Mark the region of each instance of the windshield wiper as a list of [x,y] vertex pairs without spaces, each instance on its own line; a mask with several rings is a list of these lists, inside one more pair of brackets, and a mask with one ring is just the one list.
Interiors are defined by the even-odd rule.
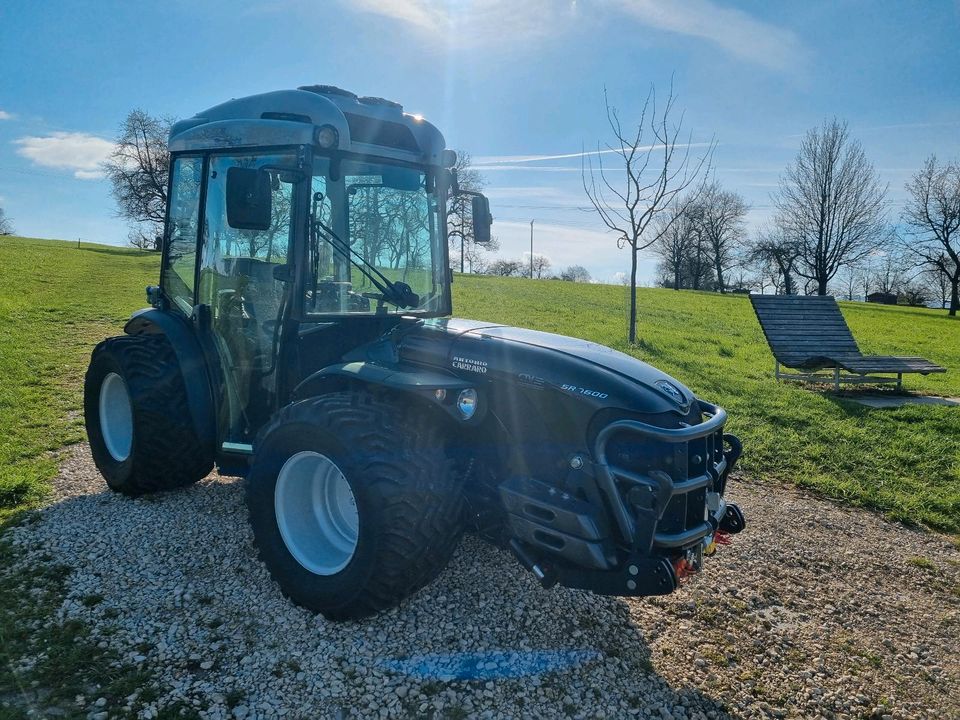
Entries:
[[[395,305],[399,308],[416,308],[420,303],[420,299],[408,284],[400,281],[394,282],[389,280],[380,270],[347,244],[330,228],[318,220],[313,212],[310,219],[315,228],[319,228],[326,234],[331,245],[336,249],[350,262],[361,271],[380,292],[382,299]],[[356,260],[351,255],[356,256]]]

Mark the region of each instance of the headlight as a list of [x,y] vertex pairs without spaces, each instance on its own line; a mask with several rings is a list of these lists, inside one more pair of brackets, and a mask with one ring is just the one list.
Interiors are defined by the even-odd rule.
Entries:
[[464,420],[468,420],[473,417],[477,409],[478,399],[478,395],[475,389],[466,389],[461,391],[457,399],[457,408]]
[[336,147],[339,141],[339,133],[332,125],[323,125],[316,129],[315,134],[315,138],[317,145],[324,149],[330,149]]

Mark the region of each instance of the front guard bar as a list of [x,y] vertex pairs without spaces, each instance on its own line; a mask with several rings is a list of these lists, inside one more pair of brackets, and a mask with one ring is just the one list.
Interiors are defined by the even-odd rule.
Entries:
[[[679,533],[670,535],[656,535],[656,527],[670,500],[676,493],[685,493],[708,485],[724,477],[739,456],[739,443],[718,463],[706,463],[706,473],[677,483],[664,471],[656,470],[642,475],[608,463],[607,444],[616,433],[630,433],[649,439],[672,443],[684,443],[711,435],[721,430],[728,418],[724,409],[701,400],[695,400],[708,419],[699,424],[675,429],[663,428],[634,420],[615,421],[601,430],[594,443],[594,455],[598,484],[611,509],[622,540],[632,546],[635,552],[645,555],[650,553],[655,543],[667,547],[682,547],[708,535],[713,527],[707,522]],[[617,487],[618,479],[632,485],[626,496],[638,517],[636,523]]]

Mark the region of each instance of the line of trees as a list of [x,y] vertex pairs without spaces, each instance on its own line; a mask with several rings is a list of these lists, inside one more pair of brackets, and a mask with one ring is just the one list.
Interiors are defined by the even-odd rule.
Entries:
[[[747,236],[745,219],[750,209],[741,194],[722,186],[710,173],[714,142],[693,144],[692,133],[682,134],[683,119],[672,86],[661,104],[652,86],[635,125],[624,123],[604,92],[606,117],[612,140],[583,155],[581,174],[584,193],[603,224],[615,233],[618,246],[630,250],[628,339],[636,341],[636,289],[639,252],[650,251],[658,258],[657,283],[676,289],[834,294],[852,298],[879,292],[916,304],[938,301],[954,316],[960,311],[960,161],[942,163],[932,154],[906,185],[907,202],[898,217],[888,213],[888,189],[844,121],[831,119],[805,133],[796,157],[787,167],[772,198],[775,213],[767,226]],[[169,157],[165,143],[173,120],[134,109],[120,128],[114,152],[104,166],[120,214],[131,222],[130,242],[140,248],[159,249],[166,202]],[[505,276],[529,276],[531,259],[495,259],[498,242],[480,246],[472,240],[471,204],[463,197],[452,200],[448,213],[451,265],[465,271]],[[584,282],[591,278],[583,266],[572,266],[554,276],[548,258],[534,255],[532,276]],[[486,184],[467,153],[459,151],[457,167],[460,187],[478,192]],[[0,208],[0,234],[11,233],[13,227]],[[616,168],[603,165],[605,153],[616,158]]]
[[745,222],[749,207],[738,193],[723,189],[719,182],[713,181],[700,188],[692,200],[675,202],[658,218],[656,240],[652,249],[659,259],[658,283],[666,287],[727,292],[731,287],[731,271],[738,266],[746,237]]
[[[554,275],[551,261],[544,255],[534,254],[533,259],[533,279],[550,279],[581,283],[589,283],[593,280],[590,273],[583,265],[570,265]],[[531,266],[529,255],[521,259],[511,259],[499,258],[485,266],[480,274],[503,277],[530,277]]]
[[852,299],[879,293],[904,303],[919,305],[936,302],[956,316],[960,301],[960,163],[942,163],[931,155],[906,185],[907,201],[900,215],[888,213],[888,189],[845,124],[833,118],[806,132],[795,160],[788,166],[772,198],[775,212],[769,224],[748,237],[745,222],[749,207],[740,195],[711,180],[676,198],[661,212],[654,223],[652,251],[658,260],[657,284],[676,289],[772,292],[786,294],[833,294]]

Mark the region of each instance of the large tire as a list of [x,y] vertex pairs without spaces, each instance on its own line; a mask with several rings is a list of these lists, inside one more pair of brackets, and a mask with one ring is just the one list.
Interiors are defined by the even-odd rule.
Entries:
[[87,433],[94,461],[112,490],[131,496],[181,487],[193,483],[207,475],[213,466],[212,448],[205,447],[196,434],[187,402],[186,390],[177,359],[167,339],[161,335],[139,335],[109,338],[97,345],[92,354],[84,384],[84,410]]
[[[362,391],[337,393],[304,400],[286,407],[263,429],[255,446],[255,458],[248,477],[247,500],[256,548],[282,592],[294,602],[334,620],[358,619],[394,606],[432,580],[446,566],[462,532],[462,484],[447,458],[440,423],[400,398],[380,397]],[[317,532],[312,533],[314,518],[328,518],[327,508],[337,504],[328,492],[315,489],[318,482],[333,482],[341,486],[345,480],[350,490],[336,493],[336,497],[350,497],[353,524],[345,551],[330,551],[344,536],[324,537],[324,521],[318,521]],[[297,459],[331,469],[333,480],[318,479],[322,472],[309,470],[307,474],[293,475]],[[304,514],[298,515],[290,493],[305,493]],[[312,483],[313,491],[304,491],[302,483]]]

